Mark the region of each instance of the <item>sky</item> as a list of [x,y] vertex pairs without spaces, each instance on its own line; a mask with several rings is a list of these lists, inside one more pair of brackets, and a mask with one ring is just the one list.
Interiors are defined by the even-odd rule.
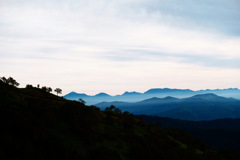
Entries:
[[0,76],[13,77],[20,83],[20,87],[24,87],[28,84],[46,86],[54,88],[60,87],[63,91],[63,95],[73,91],[92,95],[102,92],[114,95],[121,94],[126,91],[134,91],[143,92],[151,88],[173,88],[198,90],[207,89],[240,88],[240,0],[234,0],[157,0],[29,0],[0,0]]

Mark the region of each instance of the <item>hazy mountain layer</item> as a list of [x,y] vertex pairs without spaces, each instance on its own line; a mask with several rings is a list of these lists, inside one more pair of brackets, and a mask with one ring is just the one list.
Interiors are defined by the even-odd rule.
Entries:
[[229,97],[240,99],[240,90],[236,88],[223,89],[209,90],[210,89],[205,90],[201,90],[195,91],[187,89],[173,89],[165,88],[163,89],[158,88],[154,89],[151,89],[143,93],[135,92],[125,92],[124,94],[120,95],[112,96],[105,93],[100,93],[96,95],[92,96],[91,96],[84,94],[80,94],[75,92],[71,92],[63,97],[70,100],[77,100],[80,98],[84,99],[87,103],[88,104],[90,105],[102,102],[122,101],[127,102],[136,102],[155,97],[161,98],[169,96],[172,96],[178,98],[184,98],[192,96],[198,94],[202,94],[211,93],[216,94],[220,96]]
[[154,115],[163,117],[167,117],[186,120],[197,120],[195,121],[204,120],[209,120],[225,118],[240,118],[240,100],[237,99],[221,97],[214,94],[202,94],[200,95],[196,95],[188,98],[184,98],[180,99],[172,97],[158,98],[153,98],[138,102],[134,103],[124,102],[106,102],[95,104],[99,107],[103,109],[112,105],[117,107],[124,111],[128,111],[132,113],[137,115],[141,114],[150,115]]

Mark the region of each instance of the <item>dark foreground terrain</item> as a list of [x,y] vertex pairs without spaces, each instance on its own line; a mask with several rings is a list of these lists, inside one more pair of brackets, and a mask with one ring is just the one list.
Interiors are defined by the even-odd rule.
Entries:
[[173,160],[187,159],[196,160],[239,160],[240,156],[238,152],[227,150],[215,151],[211,149],[200,139],[195,139],[189,134],[175,130],[168,130],[162,129],[155,125],[151,125],[126,113],[121,113],[115,110],[109,111],[101,111],[97,108],[93,106],[85,106],[83,102],[70,101],[46,92],[37,88],[29,88],[19,89],[8,85],[0,81],[0,126],[1,130],[0,135],[0,160],[9,159],[41,160],[48,159],[73,159],[114,160],[124,160],[139,159],[152,160],[150,159]]
[[182,131],[190,133],[195,137],[197,137],[203,139],[206,143],[212,147],[212,148],[217,149],[229,148],[240,152],[240,119],[220,119],[208,121],[191,121],[175,119],[153,116],[139,115],[135,117],[137,117],[149,123],[154,124],[160,124],[161,128],[169,129],[173,128],[178,129]]

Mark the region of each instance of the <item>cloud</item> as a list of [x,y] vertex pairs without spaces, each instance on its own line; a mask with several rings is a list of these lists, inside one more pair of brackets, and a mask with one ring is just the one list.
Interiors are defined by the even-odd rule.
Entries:
[[[198,3],[187,0],[180,1],[174,0],[167,1],[159,0],[133,0],[111,1],[103,0],[81,1],[73,0],[67,1],[55,0],[41,1],[23,0],[19,1],[13,0],[1,1],[0,12],[0,67],[1,74],[11,74],[19,76],[24,82],[27,75],[36,78],[42,83],[48,83],[52,80],[60,85],[68,87],[86,86],[86,90],[92,86],[100,89],[120,86],[118,89],[142,86],[151,87],[150,83],[157,87],[171,82],[169,86],[176,86],[178,79],[181,83],[192,84],[189,89],[205,78],[213,76],[227,80],[219,82],[219,86],[228,86],[230,79],[224,79],[222,75],[228,72],[230,78],[240,79],[236,74],[240,67],[240,39],[239,34],[240,12],[235,0],[214,0],[204,0]],[[164,75],[159,76],[158,68],[165,68],[160,72]],[[196,72],[200,74],[198,78],[193,78]],[[210,75],[206,72],[206,68],[212,71]],[[164,83],[158,83],[159,79],[164,79]],[[184,75],[177,76],[179,72]],[[211,85],[216,85],[209,80]],[[234,81],[232,85],[238,85]],[[25,76],[21,74],[24,70]]]

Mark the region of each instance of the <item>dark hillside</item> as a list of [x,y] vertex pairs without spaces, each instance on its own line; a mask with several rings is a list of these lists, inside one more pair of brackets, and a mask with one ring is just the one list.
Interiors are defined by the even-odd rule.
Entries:
[[228,148],[233,149],[237,151],[240,151],[240,119],[222,119],[207,121],[192,121],[175,119],[159,117],[156,116],[138,115],[136,117],[143,119],[143,120],[152,124],[157,124],[161,123],[161,128],[167,129],[174,128],[178,129],[182,131],[191,133],[194,137],[197,137],[202,139],[213,148],[216,149]]
[[218,152],[210,150],[203,142],[194,140],[192,136],[176,130],[169,131],[159,128],[155,125],[150,125],[143,121],[135,118],[127,113],[119,113],[111,111],[102,112],[97,108],[93,106],[86,106],[82,103],[75,101],[70,101],[43,91],[37,88],[31,88],[19,89],[5,84],[0,81],[0,126],[1,130],[0,135],[0,159],[12,159],[39,160],[52,159],[73,159],[112,160],[150,159],[175,160],[183,159],[206,160],[220,160],[239,159],[238,153],[230,151],[226,151]]

